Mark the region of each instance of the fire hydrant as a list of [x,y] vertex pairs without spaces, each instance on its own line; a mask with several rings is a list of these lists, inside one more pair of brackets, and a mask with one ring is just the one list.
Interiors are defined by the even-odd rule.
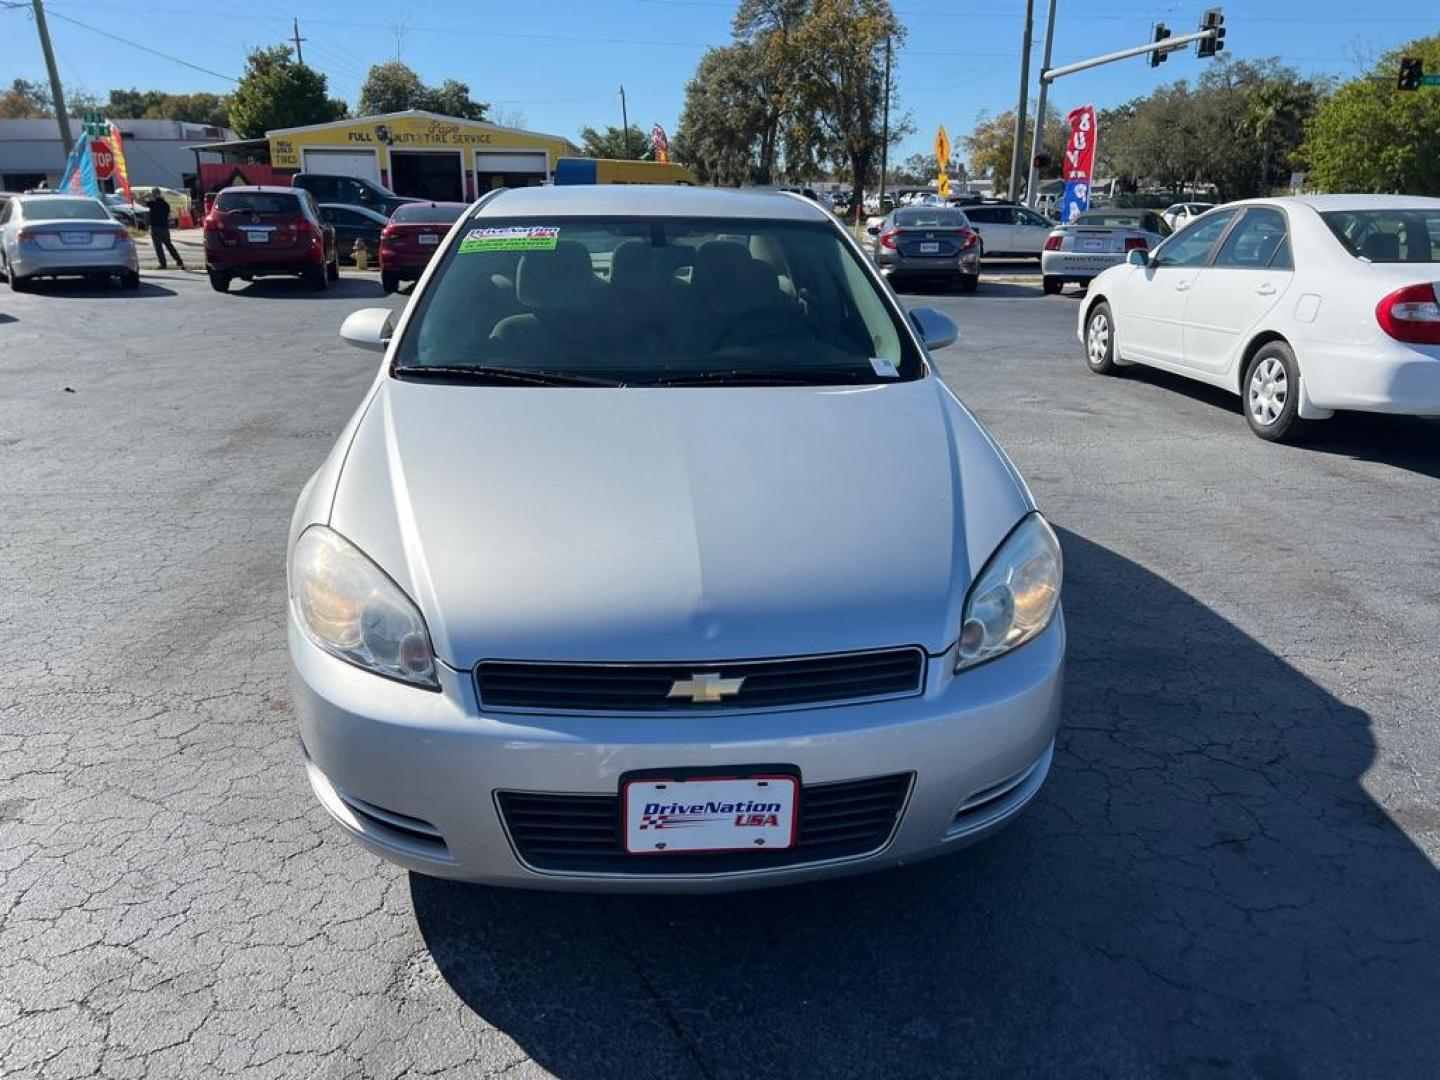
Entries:
[[368,249],[363,239],[357,239],[354,243],[352,252],[357,269],[362,272],[368,270],[369,256]]

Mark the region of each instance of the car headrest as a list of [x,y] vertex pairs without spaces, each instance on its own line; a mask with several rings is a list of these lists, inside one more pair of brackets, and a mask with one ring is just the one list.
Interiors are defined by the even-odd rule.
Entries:
[[1399,257],[1399,238],[1397,234],[1375,232],[1371,234],[1364,239],[1361,246],[1361,253],[1373,261],[1397,261]]
[[521,257],[516,274],[516,296],[520,303],[530,308],[575,308],[585,306],[591,302],[598,284],[588,251],[581,243],[561,240],[553,251],[528,251]]
[[651,246],[641,239],[632,238],[619,243],[612,253],[609,281],[613,288],[627,294],[653,292],[658,288],[661,279],[658,266]]
[[703,243],[697,251],[691,282],[702,302],[716,312],[738,312],[768,306],[781,299],[776,273],[773,268],[752,258],[746,245],[733,241],[717,240]]

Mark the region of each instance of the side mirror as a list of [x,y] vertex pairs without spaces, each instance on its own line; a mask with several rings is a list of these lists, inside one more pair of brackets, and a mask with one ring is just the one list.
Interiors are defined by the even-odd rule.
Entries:
[[1126,261],[1129,265],[1141,267],[1148,265],[1149,259],[1149,252],[1138,249],[1131,249],[1127,252]]
[[939,350],[955,343],[959,336],[959,329],[956,323],[946,314],[936,309],[927,307],[919,307],[911,310],[909,315],[927,350]]
[[879,234],[880,230],[879,226],[875,225],[866,226],[866,233],[871,236],[876,236]]
[[385,351],[393,334],[392,311],[387,308],[368,308],[355,311],[343,321],[339,335],[349,344],[371,351]]

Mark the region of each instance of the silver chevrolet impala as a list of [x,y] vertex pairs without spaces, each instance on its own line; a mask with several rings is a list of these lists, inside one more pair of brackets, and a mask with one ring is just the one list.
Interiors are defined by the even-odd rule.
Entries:
[[955,340],[956,326],[936,310],[906,311],[835,218],[802,197],[682,188],[595,186],[492,191],[456,222],[398,320],[386,308],[355,312],[341,336],[385,355],[367,396],[298,501],[289,541],[289,638],[306,771],[317,798],[350,836],[380,856],[423,873],[501,885],[598,890],[701,891],[768,885],[870,870],[957,849],[1008,822],[1034,797],[1049,772],[1060,707],[1064,645],[1060,546],[1010,461],[937,376],[927,354]]

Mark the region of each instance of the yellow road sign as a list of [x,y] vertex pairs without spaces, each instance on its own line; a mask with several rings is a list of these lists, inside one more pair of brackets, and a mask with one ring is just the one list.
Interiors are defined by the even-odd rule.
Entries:
[[951,153],[951,144],[943,124],[938,129],[934,145],[934,149],[938,165],[941,171],[946,170]]
[[948,175],[942,174],[938,176],[937,189],[938,193],[941,197],[948,198],[950,194],[950,185]]

